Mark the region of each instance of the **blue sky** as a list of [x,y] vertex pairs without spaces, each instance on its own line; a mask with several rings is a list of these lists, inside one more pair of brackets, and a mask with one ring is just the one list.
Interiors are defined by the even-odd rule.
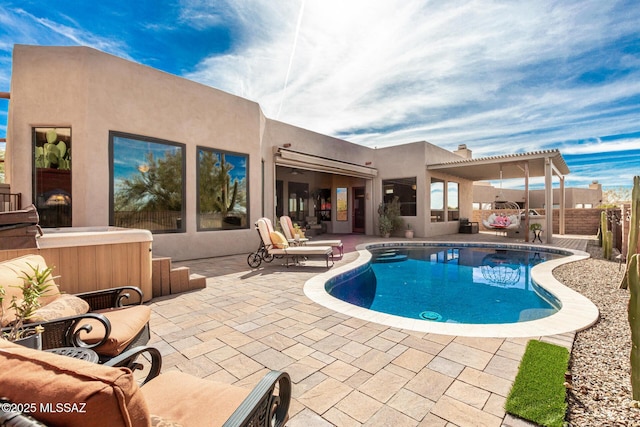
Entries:
[[[140,0],[136,1],[0,0],[0,91],[10,91],[12,47],[15,43],[45,45],[85,45],[259,102],[267,117],[371,147],[379,147],[424,140],[451,150],[465,143],[476,157],[560,148],[572,172],[566,179],[569,186],[585,187],[595,179],[608,188],[632,184],[632,177],[640,173],[640,1],[551,1],[277,0]],[[0,99],[0,137],[5,137],[8,102]]]

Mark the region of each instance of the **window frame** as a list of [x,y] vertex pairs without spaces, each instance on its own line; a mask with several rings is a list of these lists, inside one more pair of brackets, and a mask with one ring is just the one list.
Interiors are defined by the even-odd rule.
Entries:
[[[186,144],[159,138],[111,130],[109,132],[109,222],[110,226],[116,226],[115,221],[115,172],[114,168],[115,164],[114,154],[115,142],[116,138],[120,138],[148,144],[152,144],[163,145],[179,149],[181,156],[181,183],[180,187],[181,195],[181,207],[178,218],[176,216],[176,228],[172,229],[148,230],[153,234],[186,233],[186,202],[187,198],[186,185]],[[129,228],[122,225],[117,225],[124,228]]]
[[[249,229],[250,207],[250,184],[249,180],[250,160],[250,155],[247,153],[243,153],[220,149],[212,147],[198,145],[196,148],[196,226],[198,232],[205,231],[218,231],[241,230]],[[244,175],[245,185],[245,216],[244,220],[245,224],[239,227],[231,227],[227,228],[223,227],[203,227],[201,224],[201,218],[200,175],[200,155],[201,151],[207,151],[219,155],[229,155],[237,157],[244,157],[245,165],[245,171]]]
[[[384,203],[388,203],[392,201],[395,196],[399,196],[400,210],[400,216],[405,217],[417,217],[417,176],[412,177],[396,178],[386,179],[382,180],[383,199]],[[413,200],[406,200],[407,196]]]

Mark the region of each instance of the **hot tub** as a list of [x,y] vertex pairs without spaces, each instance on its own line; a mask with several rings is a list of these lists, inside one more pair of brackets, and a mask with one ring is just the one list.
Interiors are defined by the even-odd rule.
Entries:
[[0,250],[0,261],[34,253],[42,255],[50,266],[55,266],[53,273],[62,291],[69,293],[85,292],[127,285],[139,287],[143,291],[145,302],[152,298],[152,233],[147,230],[112,227],[71,227],[43,229],[43,236],[38,238],[39,248],[8,250]]

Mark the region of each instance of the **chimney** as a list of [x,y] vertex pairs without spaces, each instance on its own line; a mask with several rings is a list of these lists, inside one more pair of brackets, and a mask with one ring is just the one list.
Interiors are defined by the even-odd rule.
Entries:
[[589,189],[594,190],[601,190],[602,188],[600,182],[599,184],[597,180],[595,180],[589,185]]
[[472,150],[468,149],[466,145],[467,144],[461,144],[457,147],[459,148],[453,152],[455,154],[466,159],[471,159],[472,157]]

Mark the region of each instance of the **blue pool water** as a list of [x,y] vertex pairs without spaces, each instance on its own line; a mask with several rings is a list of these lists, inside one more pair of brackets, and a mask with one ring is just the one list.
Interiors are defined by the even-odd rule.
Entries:
[[531,281],[530,270],[534,265],[547,260],[563,256],[558,253],[479,247],[384,247],[370,250],[372,254],[371,262],[352,274],[339,276],[329,281],[325,287],[328,293],[337,298],[355,305],[377,311],[404,317],[429,321],[478,324],[511,323],[539,319],[550,315],[558,311],[560,304],[553,296]]

